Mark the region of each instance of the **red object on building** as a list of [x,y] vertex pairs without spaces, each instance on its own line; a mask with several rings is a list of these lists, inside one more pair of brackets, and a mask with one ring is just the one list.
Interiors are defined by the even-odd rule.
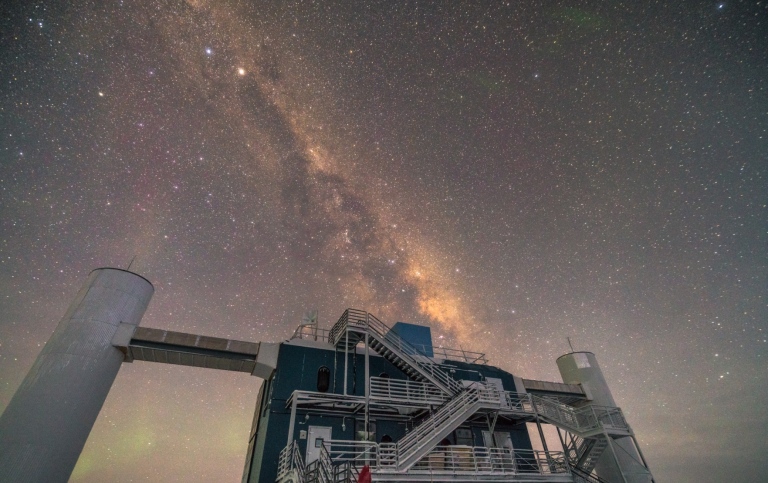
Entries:
[[371,483],[372,481],[371,476],[370,469],[368,465],[365,465],[359,474],[357,482],[360,483]]

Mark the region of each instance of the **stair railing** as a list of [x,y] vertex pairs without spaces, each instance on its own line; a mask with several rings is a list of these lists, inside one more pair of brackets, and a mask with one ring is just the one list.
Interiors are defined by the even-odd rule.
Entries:
[[421,351],[403,339],[389,327],[371,314],[357,309],[347,309],[330,331],[328,336],[331,343],[336,344],[340,341],[348,327],[354,327],[366,331],[383,345],[396,354],[413,368],[434,381],[454,395],[464,390],[462,384],[442,370]]
[[463,422],[468,417],[470,412],[474,413],[479,407],[500,408],[500,393],[496,387],[479,383],[475,383],[460,394],[442,406],[404,437],[396,443],[397,467],[401,466],[415,454],[427,447],[435,434],[458,422]]
[[538,396],[532,396],[532,401],[535,409],[538,414],[554,422],[559,423],[570,431],[577,433],[585,433],[604,428],[615,429],[629,432],[629,427],[624,418],[620,408],[616,408],[590,405],[580,408],[574,408],[550,399]]
[[290,470],[295,470],[298,478],[298,483],[304,483],[306,470],[297,442],[294,440],[281,451],[279,456],[278,471],[278,480],[292,471]]
[[610,483],[610,482],[577,467],[571,466],[570,470],[575,482],[578,483]]
[[427,382],[376,377],[370,377],[369,382],[369,393],[370,399],[413,404],[438,406],[444,404],[449,398],[445,393],[432,383]]

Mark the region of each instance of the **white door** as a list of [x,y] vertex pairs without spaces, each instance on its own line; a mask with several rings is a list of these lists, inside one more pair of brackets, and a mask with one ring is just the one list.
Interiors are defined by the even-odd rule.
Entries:
[[503,385],[503,381],[499,378],[494,378],[488,377],[486,379],[486,383],[495,387],[499,391],[501,407],[503,408],[507,408],[510,406],[504,393],[505,390]]
[[492,448],[494,447],[507,449],[511,451],[513,450],[513,446],[511,441],[511,437],[510,433],[506,432],[495,431],[492,438],[490,431],[483,430],[482,434],[485,446],[488,448]]
[[309,426],[307,438],[307,449],[306,453],[305,464],[308,464],[318,459],[324,441],[332,440],[332,427]]
[[513,450],[513,446],[510,433],[506,432],[494,432],[494,437],[496,444],[498,447],[507,449],[511,452]]

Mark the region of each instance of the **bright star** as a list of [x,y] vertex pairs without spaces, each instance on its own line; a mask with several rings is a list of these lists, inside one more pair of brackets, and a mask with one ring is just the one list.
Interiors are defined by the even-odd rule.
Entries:
[[238,68],[238,73],[240,76],[244,76],[246,72],[244,68]]

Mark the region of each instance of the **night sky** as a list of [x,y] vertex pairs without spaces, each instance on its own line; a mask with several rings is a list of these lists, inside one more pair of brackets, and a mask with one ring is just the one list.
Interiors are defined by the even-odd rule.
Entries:
[[[554,359],[573,348],[595,352],[659,482],[768,481],[768,172],[768,1],[347,2],[109,1],[3,3],[0,40],[0,411],[4,408],[91,269],[106,266],[128,267],[151,280],[157,290],[141,325],[250,341],[287,340],[306,310],[319,308],[321,326],[329,327],[347,307],[366,309],[390,325],[399,320],[431,325],[436,344],[486,352],[492,364],[527,378],[560,380]],[[74,481],[240,481],[259,378],[233,373],[137,362],[123,366],[72,477]]]

